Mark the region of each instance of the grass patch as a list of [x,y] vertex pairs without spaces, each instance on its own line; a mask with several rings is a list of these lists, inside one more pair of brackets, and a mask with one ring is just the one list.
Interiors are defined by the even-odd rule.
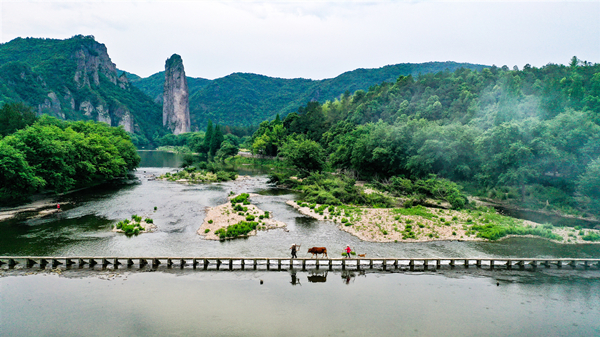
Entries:
[[218,229],[215,233],[222,240],[230,238],[234,238],[245,235],[252,231],[256,229],[258,225],[258,222],[250,221],[240,221],[239,223],[222,228]]

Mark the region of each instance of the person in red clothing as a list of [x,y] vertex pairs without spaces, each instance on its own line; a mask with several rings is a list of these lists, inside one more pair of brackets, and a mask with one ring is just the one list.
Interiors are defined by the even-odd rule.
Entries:
[[351,251],[352,251],[350,247],[348,245],[346,249],[345,249],[347,254],[347,258],[350,258],[351,256]]

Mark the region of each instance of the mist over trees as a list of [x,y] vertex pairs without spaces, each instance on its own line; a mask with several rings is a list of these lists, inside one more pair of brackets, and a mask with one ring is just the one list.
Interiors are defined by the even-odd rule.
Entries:
[[515,203],[525,207],[560,211],[577,214],[599,215],[600,209],[600,185],[598,179],[600,155],[600,65],[580,61],[574,56],[569,65],[549,65],[539,68],[526,65],[523,70],[493,67],[479,71],[460,69],[417,76],[399,76],[395,83],[384,83],[370,87],[368,91],[359,90],[351,94],[347,92],[337,99],[323,103],[310,102],[285,118],[262,123],[252,138],[253,153],[272,156],[289,154],[293,144],[300,139],[317,142],[326,155],[328,168],[354,172],[361,178],[389,182],[390,178],[426,179],[432,175],[458,182],[472,194]]

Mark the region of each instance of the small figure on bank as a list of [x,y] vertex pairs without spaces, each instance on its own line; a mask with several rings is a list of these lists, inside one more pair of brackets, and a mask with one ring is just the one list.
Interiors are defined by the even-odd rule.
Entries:
[[293,258],[297,258],[297,248],[296,244],[294,244],[290,247],[291,251],[291,257]]
[[61,204],[57,203],[57,211],[60,212],[61,210],[60,205]]
[[346,257],[349,258],[351,257],[351,251],[352,251],[350,247],[348,245],[346,249],[345,248],[347,255]]

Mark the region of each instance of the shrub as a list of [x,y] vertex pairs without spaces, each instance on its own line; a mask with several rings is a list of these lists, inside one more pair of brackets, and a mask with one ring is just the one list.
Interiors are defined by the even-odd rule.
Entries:
[[157,209],[157,206],[154,206],[154,211],[158,210]]
[[348,219],[344,218],[342,218],[341,221],[343,223],[347,223],[348,221]]
[[207,221],[209,222],[207,223],[212,224],[213,222],[213,220],[211,219]]
[[149,218],[146,218],[144,221],[149,224],[152,224],[153,223],[153,219]]
[[251,221],[255,220],[255,216],[250,214],[251,215],[247,215],[245,219],[247,220],[245,221]]
[[597,233],[590,233],[582,237],[583,240],[588,241],[597,242],[595,241],[600,241],[600,235]]
[[264,218],[270,218],[270,214],[269,211],[265,211],[264,214]]
[[257,228],[259,222],[254,222],[240,221],[239,223],[232,225],[228,226],[225,228],[221,228],[215,232],[221,239],[232,238],[238,237],[246,234]]
[[210,229],[206,228],[208,229],[204,229],[206,230],[203,232],[208,233],[210,232]]
[[143,219],[139,216],[137,215],[133,215],[132,214],[131,219],[137,222],[141,222],[142,220]]
[[247,193],[243,193],[231,199],[232,206],[233,205],[240,203],[246,204],[245,202],[248,200],[249,196],[249,194]]

